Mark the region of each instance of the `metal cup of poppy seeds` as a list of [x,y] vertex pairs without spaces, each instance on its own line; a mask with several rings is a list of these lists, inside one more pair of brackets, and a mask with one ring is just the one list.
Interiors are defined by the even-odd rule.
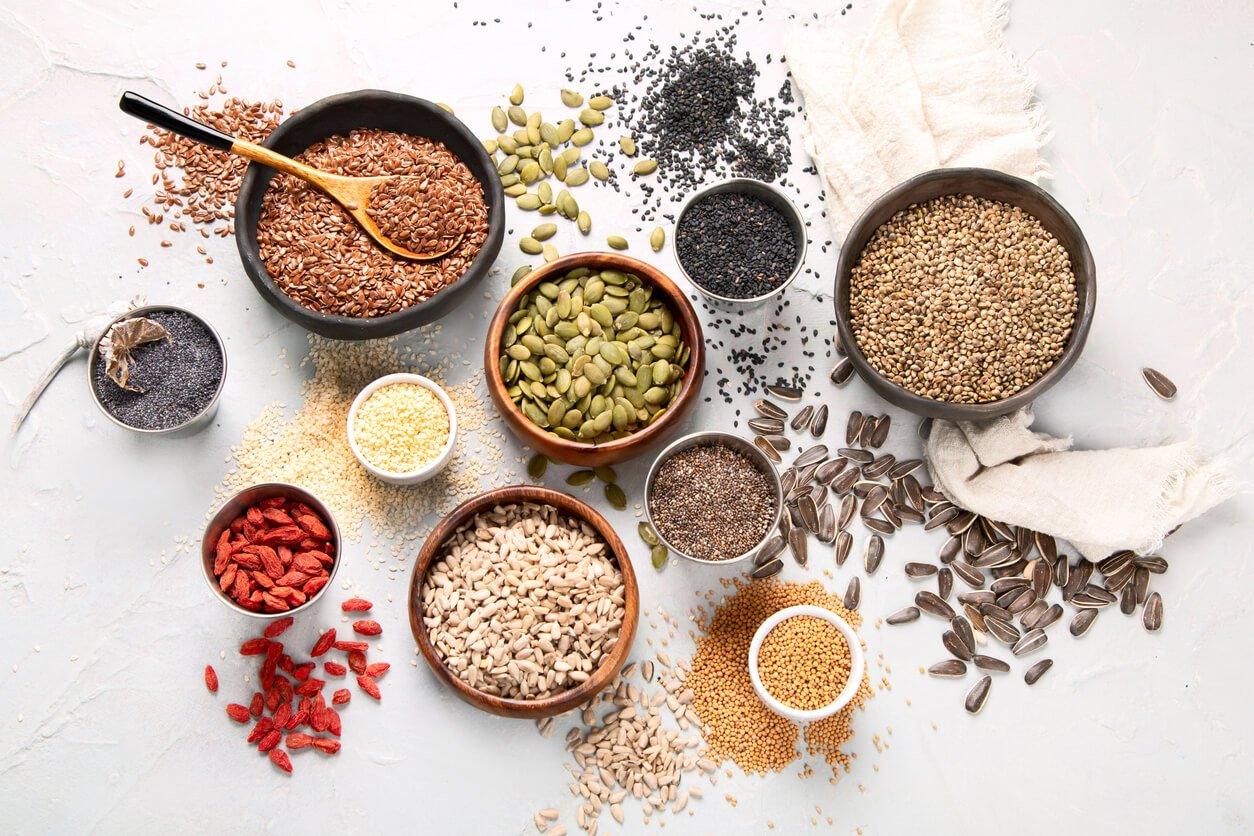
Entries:
[[[138,307],[114,318],[91,346],[87,366],[87,379],[88,389],[96,406],[114,424],[126,430],[146,436],[182,437],[195,434],[210,424],[216,415],[227,372],[227,355],[222,338],[206,320],[192,312],[178,306],[161,304]],[[182,315],[195,322],[215,344],[220,355],[221,373],[214,392],[198,413],[175,425],[166,427],[149,428],[128,423],[113,413],[102,399],[96,387],[98,370],[104,361],[100,354],[101,342],[114,326],[126,320],[162,313],[170,313]]]
[[[295,614],[311,608],[334,583],[337,572],[343,561],[341,532],[329,508],[314,494],[295,485],[275,482],[257,484],[239,491],[223,503],[213,515],[206,527],[202,540],[202,569],[207,584],[216,598],[236,613],[263,620],[271,620]],[[218,540],[234,519],[251,507],[276,496],[307,505],[320,516],[330,534],[329,542],[334,544],[333,561],[327,572],[327,582],[304,602],[286,611],[266,612],[251,610],[241,605],[223,590],[214,572]]]
[[[695,563],[716,566],[741,562],[756,553],[778,528],[783,510],[783,489],[779,476],[772,463],[755,445],[735,435],[714,431],[702,431],[683,436],[670,444],[656,457],[650,468],[646,479],[644,504],[646,518],[661,542],[669,551]],[[750,460],[767,480],[773,499],[769,525],[763,534],[750,548],[724,559],[708,559],[688,554],[665,535],[664,527],[660,527],[653,510],[659,472],[667,462],[678,454],[700,446],[723,446],[743,455]]]
[[[698,292],[719,306],[740,309],[757,307],[781,295],[802,271],[807,253],[807,238],[804,218],[794,202],[780,189],[773,184],[750,178],[729,178],[704,187],[691,194],[684,202],[676,219],[674,248],[676,261],[683,276]],[[786,277],[770,289],[759,294],[742,297],[727,296],[707,287],[694,276],[695,269],[691,262],[686,266],[682,255],[681,234],[685,227],[685,220],[691,216],[695,206],[712,197],[725,194],[739,194],[754,198],[777,211],[786,222],[795,250],[795,257]]]

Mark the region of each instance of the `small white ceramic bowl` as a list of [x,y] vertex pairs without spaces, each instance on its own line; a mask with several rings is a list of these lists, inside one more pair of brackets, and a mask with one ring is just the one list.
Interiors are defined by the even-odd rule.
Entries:
[[[350,448],[361,465],[376,478],[396,485],[413,485],[428,481],[438,474],[448,463],[452,456],[457,434],[457,422],[455,409],[451,400],[443,388],[428,378],[413,373],[394,373],[382,377],[367,385],[359,394],[351,405],[347,419],[347,432]],[[354,429],[359,409],[372,394],[383,387],[403,383],[413,384],[426,388],[438,398],[446,410],[449,421],[449,435],[446,444],[435,458],[418,470],[406,473],[395,473],[378,468],[366,460],[357,444]]]
[[[753,687],[764,704],[774,712],[798,724],[803,725],[831,716],[847,705],[852,700],[861,684],[865,669],[865,659],[861,643],[857,635],[846,621],[827,608],[810,605],[799,605],[780,610],[763,622],[754,635],[749,650],[748,665]],[[810,710],[800,710],[786,705],[772,696],[763,684],[758,669],[759,652],[765,637],[780,623],[790,618],[800,616],[810,616],[824,620],[836,627],[844,637],[850,649],[851,666],[848,680],[843,690],[833,702],[822,708]]]

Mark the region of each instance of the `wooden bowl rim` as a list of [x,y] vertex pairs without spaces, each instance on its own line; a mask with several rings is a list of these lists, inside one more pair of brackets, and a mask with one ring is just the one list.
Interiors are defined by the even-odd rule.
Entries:
[[[591,506],[570,494],[536,485],[512,485],[486,491],[463,502],[441,520],[428,536],[420,550],[411,580],[408,606],[412,631],[420,652],[437,678],[463,700],[487,712],[512,718],[534,718],[557,715],[584,703],[606,687],[620,671],[629,656],[638,625],[639,611],[639,592],[633,568],[626,547],[610,523]],[[536,700],[525,700],[497,697],[474,689],[453,674],[439,657],[422,622],[422,587],[430,567],[451,535],[476,514],[499,505],[526,503],[550,504],[562,513],[586,521],[604,539],[622,576],[624,588],[625,612],[617,643],[587,681],[558,695]]]
[[[675,422],[685,415],[688,404],[697,398],[704,373],[704,338],[699,319],[691,303],[677,284],[657,267],[630,256],[610,251],[586,251],[561,257],[534,270],[510,289],[500,303],[491,320],[485,344],[485,372],[489,390],[500,411],[510,413],[518,419],[507,422],[529,447],[541,450],[546,444],[575,458],[596,451],[613,453],[634,449],[644,449],[667,434]],[[560,275],[578,268],[606,267],[633,273],[663,292],[680,322],[691,351],[681,391],[661,418],[643,429],[628,436],[602,443],[592,443],[567,440],[536,426],[517,408],[506,394],[506,388],[499,367],[499,346],[507,323],[522,296],[556,274]]]
[[[1077,361],[1087,340],[1095,312],[1097,285],[1093,256],[1080,226],[1056,198],[1034,183],[996,170],[971,167],[933,169],[911,177],[881,195],[860,215],[847,234],[840,251],[833,297],[838,332],[842,347],[860,377],[885,400],[915,414],[949,420],[984,420],[1011,413],[1030,403],[1058,382]],[[1077,287],[1083,289],[1083,298],[1079,301],[1071,336],[1062,354],[1037,380],[1006,398],[979,404],[955,403],[923,397],[896,384],[876,370],[862,352],[853,333],[848,306],[848,299],[852,269],[875,230],[895,213],[922,199],[912,195],[917,188],[939,180],[964,178],[1003,186],[1039,201],[1053,214],[1054,218],[1037,217],[1044,224],[1056,224],[1069,230],[1076,241],[1074,248],[1063,245],[1071,258]],[[961,194],[963,188],[941,194]],[[875,220],[885,212],[889,213],[881,220]]]

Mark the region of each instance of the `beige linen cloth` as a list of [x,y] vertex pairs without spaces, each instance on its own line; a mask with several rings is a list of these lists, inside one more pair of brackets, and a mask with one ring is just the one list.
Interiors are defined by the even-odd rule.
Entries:
[[[1044,115],[1033,94],[1033,83],[1003,40],[1009,5],[1003,0],[888,0],[860,45],[849,44],[836,29],[806,28],[792,32],[786,44],[786,57],[805,104],[804,140],[826,187],[826,209],[838,241],[872,200],[906,178],[936,167],[976,166],[997,169],[1035,182],[1050,174],[1040,151],[1047,137]],[[958,505],[993,519],[1054,535],[1096,561],[1123,547],[1147,554],[1176,526],[1201,514],[1236,491],[1232,482],[1188,443],[1155,448],[1073,451],[1070,441],[1031,432],[1032,412],[1025,410],[987,423],[936,421],[925,449],[935,486]]]

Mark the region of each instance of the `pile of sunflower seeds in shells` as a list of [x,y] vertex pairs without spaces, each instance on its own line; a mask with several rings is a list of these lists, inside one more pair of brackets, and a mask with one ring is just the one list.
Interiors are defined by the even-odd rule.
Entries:
[[[844,428],[844,446],[833,450],[822,441],[830,417],[827,405],[803,406],[793,416],[780,404],[800,401],[803,391],[794,386],[774,385],[753,405],[758,416],[749,421],[757,446],[779,465],[793,446],[785,427],[817,442],[801,448],[781,474],[786,508],[778,531],[754,554],[752,578],[766,578],[781,572],[785,549],[801,567],[808,565],[810,537],[834,547],[837,567],[848,560],[854,542],[849,528],[856,519],[870,532],[860,556],[868,577],[878,569],[885,555],[885,539],[908,523],[921,524],[925,531],[943,529],[948,535],[934,562],[905,562],[906,577],[936,586],[917,592],[914,602],[884,619],[891,625],[911,623],[925,613],[944,622],[941,643],[951,656],[927,669],[933,677],[964,678],[970,667],[986,672],[967,693],[964,703],[967,712],[978,714],[988,700],[993,674],[1011,671],[1008,661],[985,651],[991,637],[1014,657],[1029,656],[1047,646],[1049,628],[1064,619],[1066,603],[1073,609],[1068,631],[1076,638],[1086,635],[1102,610],[1115,605],[1127,616],[1141,608],[1144,628],[1151,633],[1162,628],[1163,599],[1149,588],[1151,575],[1164,573],[1169,565],[1162,556],[1120,551],[1097,563],[1061,553],[1054,537],[986,518],[952,504],[939,492],[917,478],[922,459],[897,460],[893,454],[880,452],[890,433],[891,417],[851,412]],[[1048,657],[1032,664],[1023,674],[1027,685],[1035,684],[1054,664]],[[861,581],[855,575],[844,594],[844,606],[856,610],[861,599]],[[931,421],[925,420],[918,429],[925,438]],[[1061,601],[1048,600],[1055,588]],[[955,595],[957,583],[966,588]]]

